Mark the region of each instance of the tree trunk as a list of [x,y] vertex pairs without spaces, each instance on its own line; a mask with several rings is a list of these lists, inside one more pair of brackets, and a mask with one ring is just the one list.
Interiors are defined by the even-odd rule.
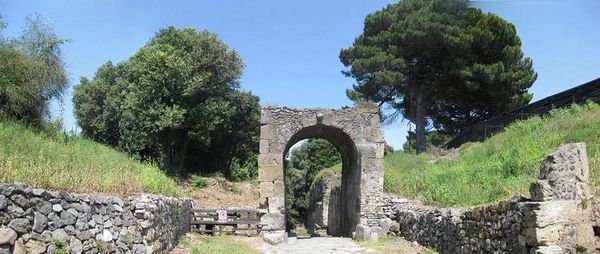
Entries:
[[425,111],[425,106],[423,93],[422,88],[415,88],[415,93],[416,119],[415,117],[416,123],[415,122],[416,128],[415,132],[416,136],[416,153],[419,154],[425,151],[426,147],[426,138],[425,133],[426,135],[425,126],[426,128]]
[[187,138],[183,138],[185,139],[181,142],[183,143],[181,146],[179,153],[180,153],[178,166],[178,170],[182,170],[184,168],[185,164],[186,157],[188,150],[188,142]]

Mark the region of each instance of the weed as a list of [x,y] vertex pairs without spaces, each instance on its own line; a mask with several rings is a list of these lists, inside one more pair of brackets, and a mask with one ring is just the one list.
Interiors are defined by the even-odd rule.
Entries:
[[133,237],[131,233],[128,232],[126,233],[122,236],[122,240],[125,244],[130,245],[133,243]]
[[193,175],[191,179],[192,185],[193,187],[198,188],[204,188],[208,186],[208,181],[204,177],[196,175]]
[[66,242],[62,239],[55,239],[54,238],[53,243],[55,247],[54,253],[59,254],[65,254],[69,253],[65,250],[66,244]]

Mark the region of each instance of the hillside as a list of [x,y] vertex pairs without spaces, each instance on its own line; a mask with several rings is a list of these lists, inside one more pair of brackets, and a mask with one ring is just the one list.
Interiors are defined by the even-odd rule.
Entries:
[[[428,204],[446,206],[469,206],[483,204],[509,198],[515,195],[528,195],[529,184],[537,175],[540,161],[561,144],[575,142],[586,142],[590,168],[590,181],[593,186],[600,186],[600,104],[589,103],[585,105],[555,110],[543,117],[534,117],[524,121],[515,122],[502,132],[481,143],[468,143],[463,145],[450,156],[433,160],[429,154],[413,155],[398,151],[385,157],[384,191],[413,199],[418,199]],[[341,166],[337,165],[317,173],[316,179],[323,175],[341,171]]]
[[51,134],[38,132],[13,122],[0,122],[0,182],[21,182],[37,187],[74,192],[106,192],[122,194],[141,192],[170,195],[179,195],[179,187],[157,167],[139,162],[115,150],[87,139],[75,137],[70,137],[58,132]]

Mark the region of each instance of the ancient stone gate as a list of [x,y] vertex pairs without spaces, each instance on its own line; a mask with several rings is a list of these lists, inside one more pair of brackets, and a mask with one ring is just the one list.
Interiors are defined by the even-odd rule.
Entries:
[[275,230],[285,230],[285,196],[284,157],[292,145],[301,140],[308,138],[320,138],[328,140],[338,149],[342,157],[341,204],[340,227],[342,236],[351,236],[358,224],[367,226],[376,225],[381,209],[380,205],[383,188],[383,170],[384,140],[380,127],[380,120],[377,107],[370,104],[362,104],[355,107],[337,110],[327,109],[297,109],[267,106],[262,108],[261,113],[260,153],[258,160],[260,189],[260,207],[268,210],[268,214],[263,217],[263,223],[268,224],[264,229]]

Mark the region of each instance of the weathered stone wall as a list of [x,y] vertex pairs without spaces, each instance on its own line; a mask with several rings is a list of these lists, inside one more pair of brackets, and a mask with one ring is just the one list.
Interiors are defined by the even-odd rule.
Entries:
[[340,174],[331,174],[329,175],[325,175],[321,178],[316,180],[314,184],[309,191],[308,204],[308,216],[306,224],[306,228],[311,235],[321,235],[324,233],[328,235],[336,236],[340,236],[339,227],[340,222],[339,220],[341,207],[339,194],[340,182]]
[[68,253],[166,253],[176,245],[179,237],[189,231],[191,200],[149,195],[143,195],[131,197],[120,197],[105,195],[81,195],[33,188],[19,184],[0,184],[0,253],[53,253],[62,249]]
[[376,225],[378,218],[381,214],[380,207],[383,188],[383,165],[384,141],[380,126],[380,120],[377,108],[369,104],[338,110],[328,109],[297,109],[282,107],[262,107],[261,115],[260,154],[258,158],[260,194],[261,201],[259,207],[268,209],[268,213],[261,218],[266,225],[264,230],[279,230],[282,235],[285,228],[285,214],[284,157],[292,145],[303,139],[310,138],[323,138],[332,143],[340,152],[343,164],[341,186],[341,199],[343,210],[341,216],[341,234],[348,236],[353,232],[358,224],[365,225]]
[[542,161],[538,178],[531,186],[530,193],[532,198],[516,197],[510,200],[479,207],[465,208],[438,208],[419,205],[402,198],[388,197],[382,209],[385,215],[395,221],[389,231],[426,246],[435,248],[443,253],[590,253],[596,250],[593,228],[594,222],[592,211],[593,204],[589,188],[588,178],[589,172],[585,143],[563,145],[556,151],[550,154]]
[[404,237],[410,241],[416,241],[422,245],[437,249],[444,253],[465,253],[476,252],[527,253],[525,245],[526,238],[521,233],[525,219],[524,204],[526,198],[517,197],[507,201],[480,207],[462,209],[456,208],[433,208],[416,205],[409,202],[395,203],[395,213],[390,217],[398,223],[397,227],[392,227],[392,231]]

